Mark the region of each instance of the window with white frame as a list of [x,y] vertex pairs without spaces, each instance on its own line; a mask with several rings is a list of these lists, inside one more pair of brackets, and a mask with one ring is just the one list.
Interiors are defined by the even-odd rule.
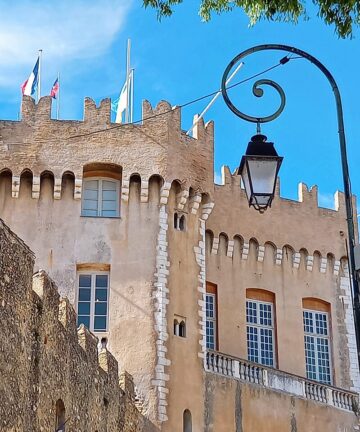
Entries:
[[331,384],[330,348],[328,316],[328,313],[324,312],[309,310],[303,310],[304,335],[305,353],[307,378],[328,384]]
[[212,293],[206,293],[206,346],[208,349],[215,350],[217,349],[216,343],[217,335],[217,325],[216,320],[217,316],[216,305],[216,294]]
[[85,272],[78,275],[78,302],[77,306],[78,318],[78,325],[83,324],[92,331],[97,332],[102,332],[107,331],[108,323],[109,273],[105,272]]
[[81,212],[82,216],[99,217],[119,217],[119,205],[120,185],[120,181],[109,178],[86,178],[83,182],[82,205],[82,210]]
[[246,302],[247,339],[247,344],[248,360],[268,366],[275,366],[275,355],[274,316],[273,303],[249,299]]

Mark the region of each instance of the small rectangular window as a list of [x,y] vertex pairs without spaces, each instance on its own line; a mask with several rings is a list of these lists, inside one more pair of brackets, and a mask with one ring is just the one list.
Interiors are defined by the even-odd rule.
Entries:
[[112,180],[100,178],[98,179],[85,179],[83,183],[82,216],[95,217],[119,217],[119,198],[120,184],[119,180]]
[[307,378],[328,384],[331,384],[330,346],[328,320],[328,313],[308,310],[303,310],[304,336],[305,353]]
[[99,273],[85,272],[79,274],[78,279],[79,290],[78,291],[78,302],[77,306],[78,316],[78,325],[83,324],[92,331],[97,332],[103,332],[107,331],[108,323],[108,308],[109,286],[109,273]]
[[275,364],[274,316],[273,305],[272,303],[264,302],[250,299],[246,301],[247,338],[248,360],[268,366],[274,366]]

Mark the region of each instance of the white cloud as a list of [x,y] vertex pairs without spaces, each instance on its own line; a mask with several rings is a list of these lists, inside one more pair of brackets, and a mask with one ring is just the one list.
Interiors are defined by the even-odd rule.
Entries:
[[16,81],[17,85],[20,75],[24,80],[31,71],[36,59],[38,49],[43,49],[44,55],[44,63],[50,64],[53,62],[65,64],[74,60],[95,57],[103,53],[109,47],[116,36],[122,28],[131,4],[131,0],[23,0],[12,2],[5,0],[0,0],[0,16],[1,20],[0,33],[0,86],[10,85]]

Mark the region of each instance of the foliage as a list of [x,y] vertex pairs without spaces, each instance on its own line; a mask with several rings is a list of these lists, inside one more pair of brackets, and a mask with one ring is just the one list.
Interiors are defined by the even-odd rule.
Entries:
[[[261,19],[266,19],[272,21],[283,21],[296,23],[300,17],[307,17],[305,3],[301,0],[200,0],[200,5],[199,14],[204,21],[210,21],[212,13],[220,14],[224,12],[228,12],[237,7],[242,8],[249,18],[252,26]],[[318,14],[325,23],[335,25],[335,29],[338,36],[342,38],[351,37],[353,25],[359,24],[360,20],[360,0],[313,0],[313,2],[318,9]],[[157,12],[159,18],[171,16],[173,12],[173,7],[183,2],[183,0],[143,0],[144,6],[154,8]]]

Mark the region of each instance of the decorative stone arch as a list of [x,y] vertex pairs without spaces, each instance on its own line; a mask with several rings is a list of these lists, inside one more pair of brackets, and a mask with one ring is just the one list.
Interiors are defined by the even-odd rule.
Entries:
[[19,194],[19,198],[24,198],[31,197],[32,192],[33,176],[34,178],[33,173],[31,169],[27,168],[23,169],[20,175]]
[[235,261],[239,261],[241,260],[242,252],[243,252],[244,240],[242,236],[238,234],[235,234],[233,238],[233,260]]
[[71,171],[67,171],[69,170],[63,172],[61,180],[61,196],[65,198],[74,198],[75,194],[75,174]]
[[148,188],[149,202],[152,203],[159,204],[160,202],[161,190],[164,184],[164,178],[158,174],[154,174],[150,176],[148,183]]
[[[55,185],[55,176],[53,172],[49,170],[45,170],[41,172],[40,176],[39,187],[40,185],[39,194],[39,198],[49,200],[53,198]],[[34,192],[34,187],[36,184],[35,179],[37,178],[33,177],[33,190]]]
[[228,255],[227,254],[229,239],[228,235],[226,233],[222,232],[219,235],[219,245],[218,254],[224,256]]
[[205,246],[206,254],[210,254],[213,246],[214,234],[212,230],[207,229],[205,232]]
[[270,241],[266,241],[264,245],[264,259],[265,263],[274,264],[275,264],[276,260],[276,253],[277,249],[276,245],[272,242]]

